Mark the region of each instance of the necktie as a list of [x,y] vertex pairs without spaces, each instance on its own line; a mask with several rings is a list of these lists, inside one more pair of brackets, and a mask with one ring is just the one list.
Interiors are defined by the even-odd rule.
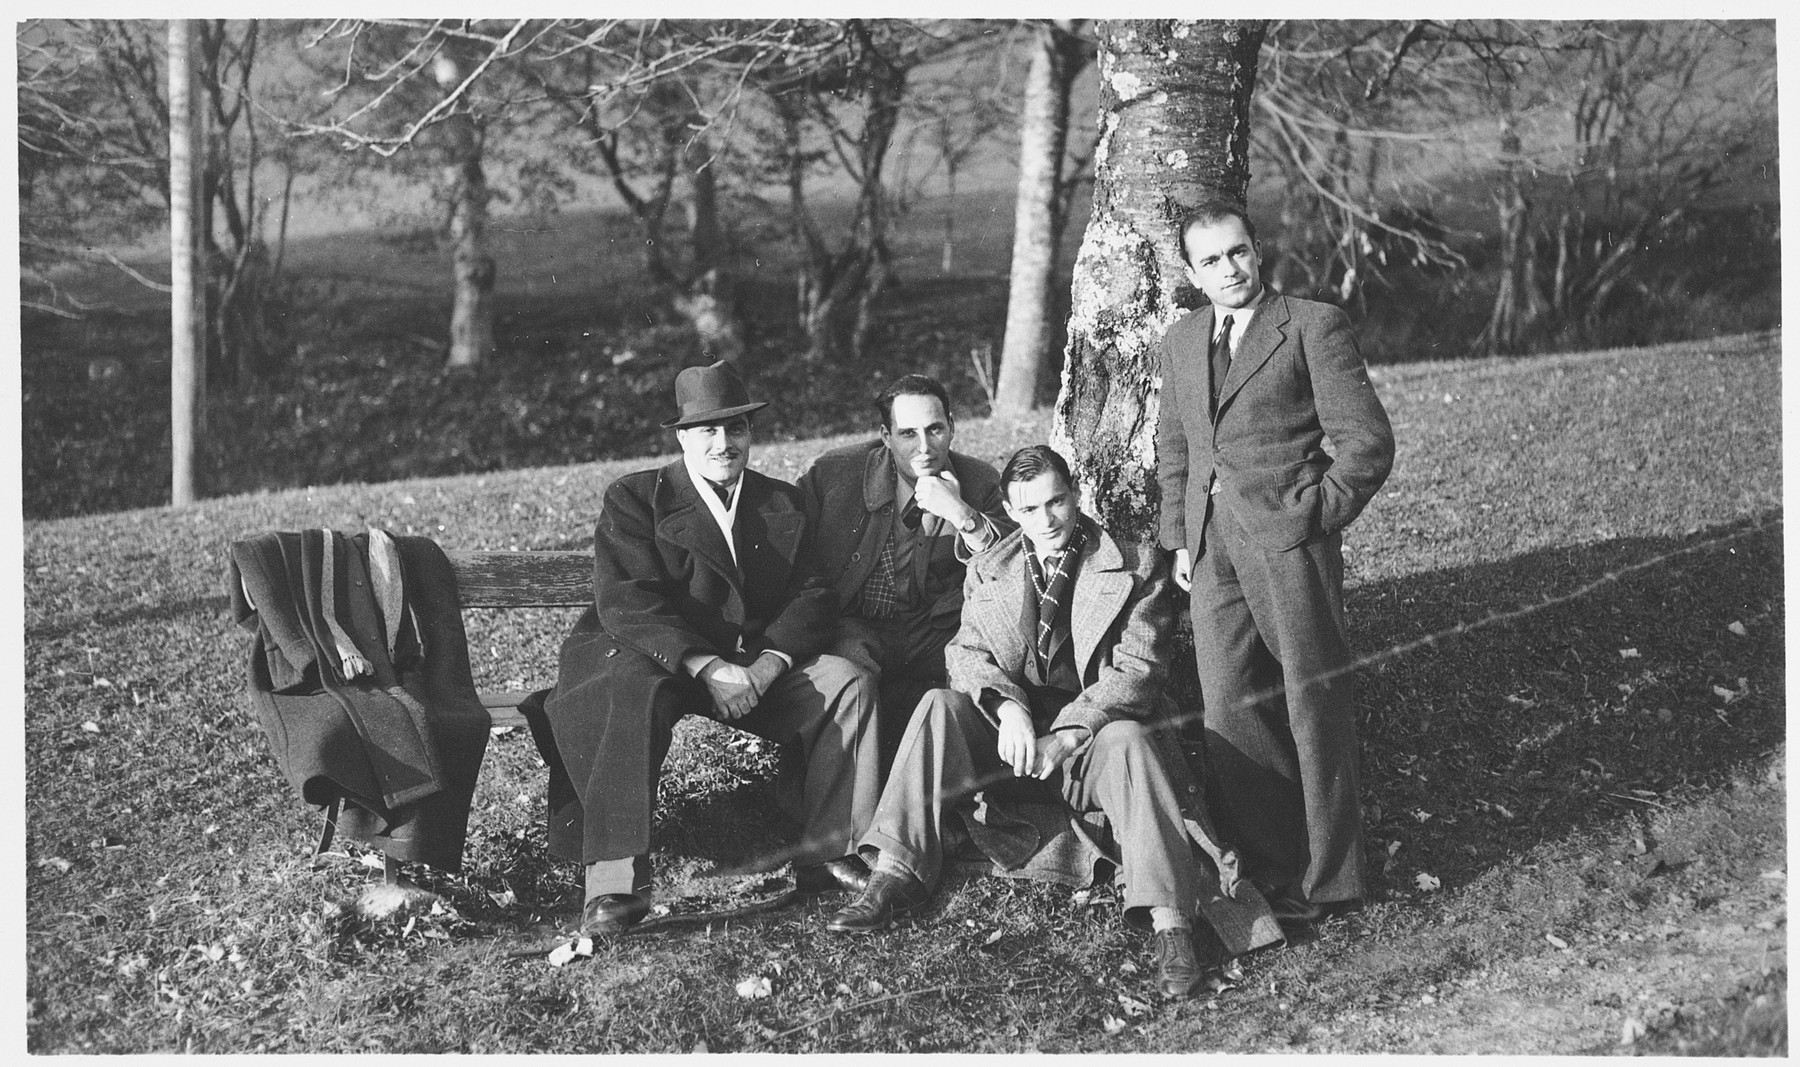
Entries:
[[1218,404],[1224,381],[1228,373],[1231,358],[1230,343],[1233,321],[1231,315],[1223,317],[1221,328],[1212,343],[1210,352],[1211,374],[1211,405],[1208,414],[1216,416]]

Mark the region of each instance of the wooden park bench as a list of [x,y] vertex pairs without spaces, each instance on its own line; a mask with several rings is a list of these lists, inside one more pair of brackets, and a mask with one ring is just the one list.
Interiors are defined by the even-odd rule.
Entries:
[[[445,550],[455,575],[462,609],[496,609],[562,607],[586,607],[593,599],[593,554],[589,551],[476,551]],[[534,690],[481,691],[479,695],[495,726],[524,726],[527,722],[517,707]]]

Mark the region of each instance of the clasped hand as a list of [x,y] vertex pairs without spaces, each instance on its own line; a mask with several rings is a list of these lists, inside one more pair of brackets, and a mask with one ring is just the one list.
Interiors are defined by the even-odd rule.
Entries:
[[779,657],[765,653],[746,668],[722,658],[714,660],[700,672],[699,679],[706,685],[715,708],[724,720],[733,721],[749,713],[786,666]]
[[1001,706],[999,714],[998,754],[1012,769],[1016,777],[1047,779],[1074,751],[1077,744],[1074,730],[1056,731],[1038,738],[1028,712],[1016,702],[1009,702]]

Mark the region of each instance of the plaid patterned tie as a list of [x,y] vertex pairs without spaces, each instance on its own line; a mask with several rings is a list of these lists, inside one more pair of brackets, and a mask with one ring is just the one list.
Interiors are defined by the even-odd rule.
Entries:
[[1084,538],[1084,529],[1078,524],[1065,546],[1055,557],[1054,568],[1047,576],[1034,551],[1026,550],[1027,567],[1038,599],[1038,622],[1036,638],[1036,651],[1045,671],[1049,671],[1049,662],[1052,653],[1056,619],[1060,602],[1067,594],[1075,564],[1080,555]]

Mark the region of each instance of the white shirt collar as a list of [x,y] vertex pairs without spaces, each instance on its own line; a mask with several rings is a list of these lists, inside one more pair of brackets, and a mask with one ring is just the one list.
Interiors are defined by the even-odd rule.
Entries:
[[1251,320],[1268,298],[1270,292],[1269,287],[1265,284],[1254,301],[1249,305],[1241,308],[1229,309],[1214,307],[1215,320],[1213,326],[1212,339],[1216,341],[1225,318],[1230,316],[1232,325],[1231,349],[1234,353],[1250,324]]

